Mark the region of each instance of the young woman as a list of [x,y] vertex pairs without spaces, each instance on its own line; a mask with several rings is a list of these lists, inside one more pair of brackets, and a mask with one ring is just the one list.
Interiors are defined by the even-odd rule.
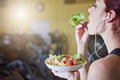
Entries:
[[120,0],[96,0],[95,6],[94,4],[91,8],[88,9],[88,10],[90,14],[89,17],[89,22],[87,26],[83,24],[77,25],[76,28],[76,33],[75,33],[77,45],[78,51],[78,53],[82,53],[82,54],[87,61],[88,59],[87,52],[87,48],[86,48],[89,35],[94,35],[99,34],[103,39],[106,45],[108,51],[108,55],[106,57],[99,59],[95,61],[90,65],[89,66],[89,62],[82,68],[80,70],[73,72],[62,72],[62,73],[55,71],[53,71],[54,75],[70,80],[120,80]]

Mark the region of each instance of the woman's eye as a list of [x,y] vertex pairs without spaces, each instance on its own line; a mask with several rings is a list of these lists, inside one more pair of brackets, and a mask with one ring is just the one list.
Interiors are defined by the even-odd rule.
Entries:
[[98,5],[94,4],[93,7],[96,8],[97,6]]

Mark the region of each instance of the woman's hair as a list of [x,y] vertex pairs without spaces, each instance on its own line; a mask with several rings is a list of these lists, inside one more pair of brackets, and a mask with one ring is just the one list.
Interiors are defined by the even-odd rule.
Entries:
[[104,0],[104,1],[106,5],[106,12],[109,12],[110,10],[114,10],[119,18],[120,16],[120,0]]

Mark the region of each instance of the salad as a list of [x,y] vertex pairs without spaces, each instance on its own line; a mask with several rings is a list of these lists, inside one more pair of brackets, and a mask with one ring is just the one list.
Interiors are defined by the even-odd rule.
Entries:
[[55,55],[52,55],[44,61],[46,62],[46,63],[50,65],[61,66],[73,66],[86,63],[87,62],[83,59],[81,54],[77,54],[77,53],[73,55],[67,54],[57,55],[59,56]]
[[85,15],[82,13],[77,13],[79,14],[75,14],[70,18],[69,22],[72,26],[73,27],[74,27],[79,24],[83,21],[85,21]]

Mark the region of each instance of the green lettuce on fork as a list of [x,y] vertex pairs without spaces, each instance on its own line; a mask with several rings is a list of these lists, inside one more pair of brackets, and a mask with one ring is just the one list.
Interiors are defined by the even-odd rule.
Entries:
[[85,21],[85,15],[82,13],[77,13],[79,14],[75,14],[70,18],[69,22],[72,26],[73,27],[74,27],[79,24],[83,21]]

